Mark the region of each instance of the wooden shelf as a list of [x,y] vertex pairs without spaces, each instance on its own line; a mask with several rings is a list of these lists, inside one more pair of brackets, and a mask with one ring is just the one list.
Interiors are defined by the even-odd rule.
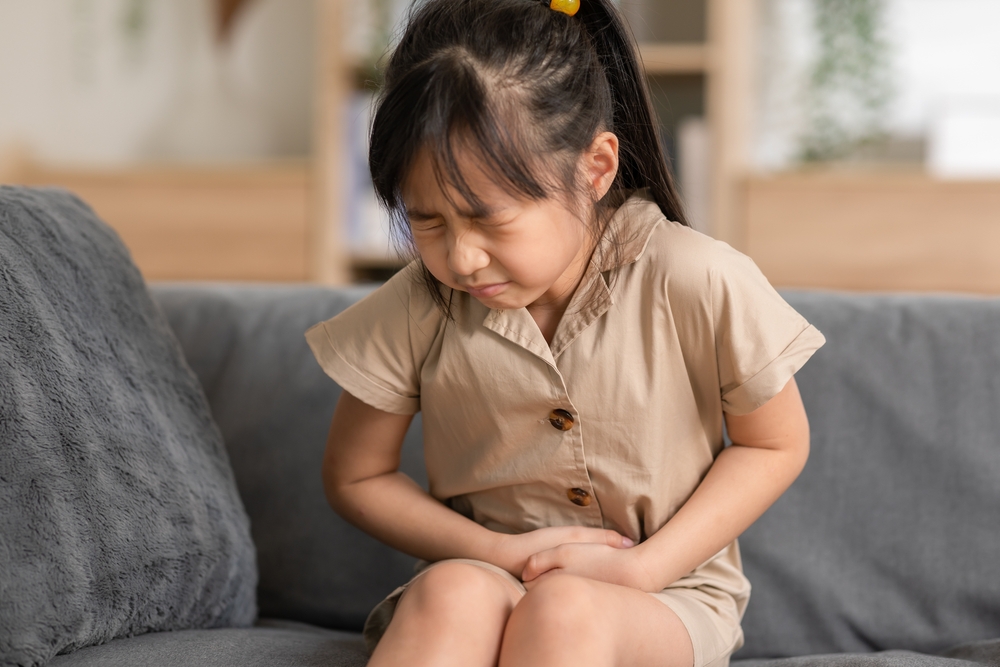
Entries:
[[406,260],[388,256],[354,255],[349,258],[350,268],[350,276],[353,282],[382,282],[387,280],[406,265]]
[[56,168],[27,164],[21,166],[12,179],[24,185],[52,185],[68,189],[88,203],[102,219],[116,230],[130,250],[136,263],[147,280],[223,280],[302,281],[310,279],[308,256],[310,197],[312,174],[308,161],[251,165],[201,167],[191,166],[148,166],[123,169]]
[[775,286],[877,291],[949,291],[1000,294],[1000,263],[995,254],[1000,245],[1000,181],[947,181],[936,179],[917,168],[825,169],[745,177],[741,190],[745,249]]
[[407,264],[407,260],[392,256],[370,255],[351,255],[349,260],[353,268],[376,269],[396,269],[401,268]]
[[698,43],[687,44],[675,43],[644,43],[639,45],[640,55],[647,75],[703,74],[707,72],[709,59],[708,55],[709,51],[707,45]]

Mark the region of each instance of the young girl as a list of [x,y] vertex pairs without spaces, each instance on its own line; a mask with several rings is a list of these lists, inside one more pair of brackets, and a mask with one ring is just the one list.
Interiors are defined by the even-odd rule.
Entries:
[[[790,485],[805,463],[808,447],[808,423],[793,376],[825,339],[784,302],[746,256],[687,227],[661,149],[635,48],[611,0],[582,0],[578,12],[538,0],[428,0],[415,11],[387,67],[371,135],[370,166],[377,193],[414,245],[419,258],[367,298],[306,334],[322,367],[345,389],[333,416],[323,470],[328,498],[338,513],[384,542],[426,561],[417,575],[373,610],[364,628],[372,665],[503,667],[725,665],[742,642],[740,623],[751,588],[742,573],[736,538]],[[397,471],[401,442],[414,413],[422,411],[429,494]],[[733,445],[723,447],[723,416]]]

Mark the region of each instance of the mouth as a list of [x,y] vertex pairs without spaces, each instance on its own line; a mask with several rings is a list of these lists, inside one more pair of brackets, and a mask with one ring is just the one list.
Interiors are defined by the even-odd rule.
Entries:
[[511,283],[507,282],[481,285],[476,287],[466,286],[465,288],[470,295],[478,299],[489,298],[498,294]]

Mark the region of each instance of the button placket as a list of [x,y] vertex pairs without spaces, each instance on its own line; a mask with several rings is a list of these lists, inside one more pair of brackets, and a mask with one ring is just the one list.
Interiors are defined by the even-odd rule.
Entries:
[[[564,432],[570,431],[575,425],[576,419],[571,412],[562,408],[556,408],[551,410],[548,416],[548,421],[551,426],[557,430]],[[570,502],[579,507],[585,508],[591,505],[592,497],[591,493],[585,488],[577,486],[566,489],[566,495]],[[580,433],[575,433],[576,439],[580,437]]]
[[603,524],[603,513],[592,486],[586,462],[583,443],[583,424],[566,389],[565,380],[557,367],[553,365],[551,369],[554,379],[562,387],[551,397],[550,412],[543,421],[548,421],[550,426],[560,432],[562,442],[561,449],[571,458],[563,476],[563,492],[567,500],[560,501],[573,506],[572,512],[574,522],[600,528]]

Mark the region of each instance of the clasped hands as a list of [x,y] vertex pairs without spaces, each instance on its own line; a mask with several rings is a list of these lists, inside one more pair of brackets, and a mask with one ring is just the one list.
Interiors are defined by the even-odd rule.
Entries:
[[528,591],[542,579],[557,573],[566,573],[650,592],[662,589],[648,570],[643,560],[643,550],[627,538],[612,530],[574,526],[560,526],[543,528],[516,535],[497,534],[496,564],[522,579]]

